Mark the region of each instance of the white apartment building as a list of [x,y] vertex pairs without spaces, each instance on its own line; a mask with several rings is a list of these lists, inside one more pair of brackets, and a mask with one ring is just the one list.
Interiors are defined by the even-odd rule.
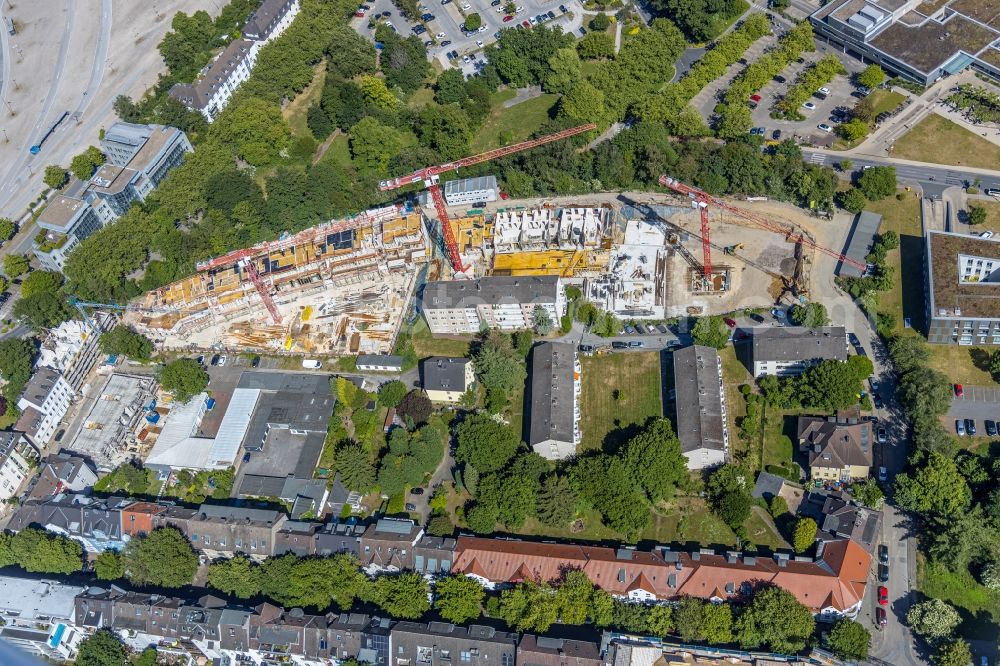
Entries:
[[531,328],[535,323],[534,309],[539,306],[545,310],[554,325],[558,326],[561,316],[566,313],[567,303],[562,280],[557,276],[533,276],[503,277],[495,276],[474,280],[440,281],[428,283],[424,291],[422,309],[431,332],[435,334],[476,334],[485,329],[492,328],[509,331]]
[[55,328],[51,329],[41,345],[37,365],[47,367],[59,371],[74,390],[78,392],[83,384],[86,377],[96,364],[101,354],[98,343],[101,331],[109,330],[114,325],[114,317],[105,313],[95,313],[90,317],[99,331],[92,331],[86,322],[75,320],[64,322]]
[[809,368],[825,360],[833,360],[846,361],[848,356],[846,331],[844,327],[824,327],[815,329],[804,327],[756,327],[751,330],[751,340],[749,344],[751,351],[752,371],[754,376],[773,375],[783,376],[800,374]]
[[496,201],[499,195],[499,190],[496,177],[491,175],[472,178],[453,180],[445,182],[443,187],[445,199],[449,206],[466,205]]
[[0,500],[6,501],[15,495],[23,482],[31,473],[31,464],[37,462],[40,456],[38,451],[22,432],[14,431],[0,431]]
[[[85,634],[77,628],[74,619],[75,597],[86,590],[83,586],[11,575],[0,577],[0,617],[3,621],[3,626],[0,630],[0,639],[27,653],[41,656],[58,663],[73,659]],[[13,663],[6,660],[13,656],[4,652],[3,663]]]
[[75,391],[59,372],[51,368],[39,366],[29,380],[18,401],[17,406],[22,413],[14,428],[24,433],[37,447],[44,447],[52,437],[59,423],[65,415],[75,395]]
[[175,84],[168,94],[191,110],[200,112],[209,122],[213,122],[220,112],[225,108],[236,89],[249,78],[261,47],[278,36],[292,23],[300,8],[299,0],[264,0],[248,18],[240,39],[234,40],[210,65],[197,81],[191,84]]

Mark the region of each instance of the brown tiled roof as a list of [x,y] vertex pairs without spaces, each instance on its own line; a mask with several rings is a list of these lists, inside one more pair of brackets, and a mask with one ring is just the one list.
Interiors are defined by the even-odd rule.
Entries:
[[809,447],[809,466],[840,469],[849,466],[871,467],[872,463],[873,434],[870,421],[864,421],[853,423],[844,423],[839,420],[833,421],[826,418],[801,416],[798,420],[798,439]]

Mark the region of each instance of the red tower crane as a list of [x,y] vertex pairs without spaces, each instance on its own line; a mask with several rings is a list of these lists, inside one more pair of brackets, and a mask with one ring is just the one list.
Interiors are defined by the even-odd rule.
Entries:
[[534,139],[503,147],[447,163],[419,169],[407,176],[381,181],[379,187],[381,191],[389,191],[422,182],[427,189],[433,202],[442,228],[442,232],[451,262],[456,272],[464,271],[457,242],[450,224],[445,202],[438,182],[440,174],[481,163],[523,151],[586,132],[596,128],[595,124],[590,123]]
[[841,262],[855,267],[863,272],[867,270],[867,265],[850,258],[839,252],[820,245],[811,239],[763,217],[732,205],[699,189],[664,175],[659,178],[660,185],[685,195],[697,203],[701,214],[701,226],[705,272],[705,278],[709,277],[710,269],[710,250],[707,208],[709,204],[736,215],[762,228],[787,237],[791,241],[816,250],[834,258]]
[[250,258],[245,258],[240,260],[238,265],[247,272],[247,274],[260,296],[264,304],[271,316],[275,324],[279,325],[283,322],[276,305],[261,278],[253,262]]

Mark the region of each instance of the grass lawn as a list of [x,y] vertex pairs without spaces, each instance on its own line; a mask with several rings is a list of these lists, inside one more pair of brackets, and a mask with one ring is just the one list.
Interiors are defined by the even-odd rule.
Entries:
[[992,169],[1000,162],[1000,147],[953,122],[935,114],[931,114],[896,142],[892,153],[894,157],[932,163]]
[[543,94],[508,108],[502,107],[502,102],[515,96],[514,91],[504,91],[494,97],[493,109],[474,139],[472,146],[472,152],[483,151],[498,147],[503,144],[525,140],[554,115],[554,108],[558,95],[552,94]]
[[349,137],[345,134],[340,134],[334,138],[320,160],[320,162],[331,161],[340,166],[347,167],[351,166],[351,159],[349,141]]
[[923,263],[923,239],[919,197],[913,192],[906,193],[902,202],[893,197],[876,202],[868,202],[866,209],[882,215],[882,232],[895,231],[900,237],[900,248],[889,252],[887,262],[893,269],[895,277],[893,289],[880,293],[879,310],[895,315],[897,332],[903,330],[903,317],[909,317],[915,330],[924,330]]
[[307,88],[286,105],[282,112],[283,117],[288,123],[292,131],[293,136],[312,136],[307,124],[307,117],[308,109],[319,100],[323,90],[326,73],[325,63],[321,62],[314,67],[314,78]]
[[693,542],[704,546],[713,545],[736,545],[736,535],[730,528],[711,512],[703,498],[697,497],[681,497],[673,501],[665,508],[661,508],[654,512],[650,525],[642,534],[642,538],[661,543],[682,543]]
[[734,454],[743,454],[746,444],[738,436],[737,420],[743,418],[746,414],[746,402],[739,390],[740,384],[753,384],[753,379],[747,369],[738,359],[733,345],[728,345],[719,351],[722,367],[723,380],[726,392],[726,402],[728,410],[728,427],[730,435],[730,446]]
[[413,93],[407,102],[407,106],[412,109],[419,110],[431,103],[434,97],[434,90],[429,87],[422,87]]
[[461,357],[469,355],[469,345],[473,338],[459,339],[433,337],[425,321],[421,316],[414,325],[412,331],[412,337],[414,348],[418,358],[425,358],[431,356],[449,356]]
[[[772,469],[776,467],[784,469],[787,474],[781,474],[797,482],[801,473],[799,467],[794,460],[794,444],[792,439],[794,435],[787,433],[785,425],[800,414],[815,413],[815,410],[800,409],[778,410],[767,407],[763,424],[763,430],[762,469],[780,474],[780,470]],[[795,427],[790,425],[791,430]]]
[[524,430],[524,410],[525,388],[523,386],[511,392],[509,399],[508,406],[504,413],[514,431],[526,441]]
[[884,112],[893,112],[905,101],[906,97],[900,93],[891,90],[881,89],[873,90],[868,97],[872,100],[873,108],[873,112],[876,116]]
[[931,353],[929,363],[931,367],[945,374],[951,382],[973,385],[992,386],[994,382],[987,368],[989,362],[986,356],[990,353],[981,348],[956,345],[935,344],[929,346]]
[[[660,361],[658,352],[609,354],[605,356],[585,357],[581,359],[583,384],[581,402],[583,440],[581,444],[581,450],[600,449],[609,433],[615,430],[643,424],[648,418],[662,415]],[[623,398],[617,401],[613,395],[616,390],[623,391]]]
[[773,550],[791,547],[779,533],[772,519],[760,507],[754,507],[749,518],[746,523],[746,528],[751,542],[759,546],[764,546]]
[[983,231],[987,230],[1000,231],[1000,202],[995,201],[977,200],[970,200],[969,204],[977,207],[984,208],[987,212],[987,216],[986,221],[982,225],[978,225],[973,228],[977,231]]
[[964,621],[959,627],[959,632],[967,638],[983,640],[995,640],[997,633],[997,626],[1000,622],[1000,592],[992,592],[981,585],[966,571],[951,571],[941,564],[928,562],[922,554],[918,552],[918,587],[926,596],[943,599],[957,607]]

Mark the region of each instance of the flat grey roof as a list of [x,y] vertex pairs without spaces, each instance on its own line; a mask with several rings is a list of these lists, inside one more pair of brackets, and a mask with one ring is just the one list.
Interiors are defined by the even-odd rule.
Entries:
[[362,354],[357,357],[356,366],[378,366],[397,367],[402,368],[404,361],[403,356],[380,354]]
[[722,380],[719,368],[719,355],[714,348],[702,346],[690,346],[674,351],[673,358],[677,419],[676,427],[682,450],[686,453],[702,449],[725,450],[724,427],[722,408]]
[[85,591],[84,586],[68,584],[53,580],[40,580],[32,578],[23,578],[12,575],[1,575],[0,580],[0,611],[17,612],[20,618],[28,620],[40,617],[73,618],[75,597]]
[[807,361],[817,359],[847,361],[847,350],[846,331],[844,327],[825,327],[814,329],[803,327],[756,327],[749,329],[752,333],[752,350],[754,362],[767,361],[789,362],[802,360]]
[[473,307],[477,304],[500,304],[552,303],[556,301],[560,282],[559,276],[495,276],[471,280],[437,281],[428,283],[424,291],[423,304],[426,309],[447,309]]
[[[879,231],[882,219],[881,215],[868,211],[862,211],[856,218],[849,235],[846,249],[844,253],[848,258],[862,264],[866,264],[866,259],[875,237]],[[862,277],[862,271],[853,265],[843,262],[838,262],[837,274],[844,277]]]
[[536,346],[532,351],[531,382],[531,401],[529,435],[529,446],[549,440],[574,442],[574,377],[575,349],[572,344],[547,342]]

